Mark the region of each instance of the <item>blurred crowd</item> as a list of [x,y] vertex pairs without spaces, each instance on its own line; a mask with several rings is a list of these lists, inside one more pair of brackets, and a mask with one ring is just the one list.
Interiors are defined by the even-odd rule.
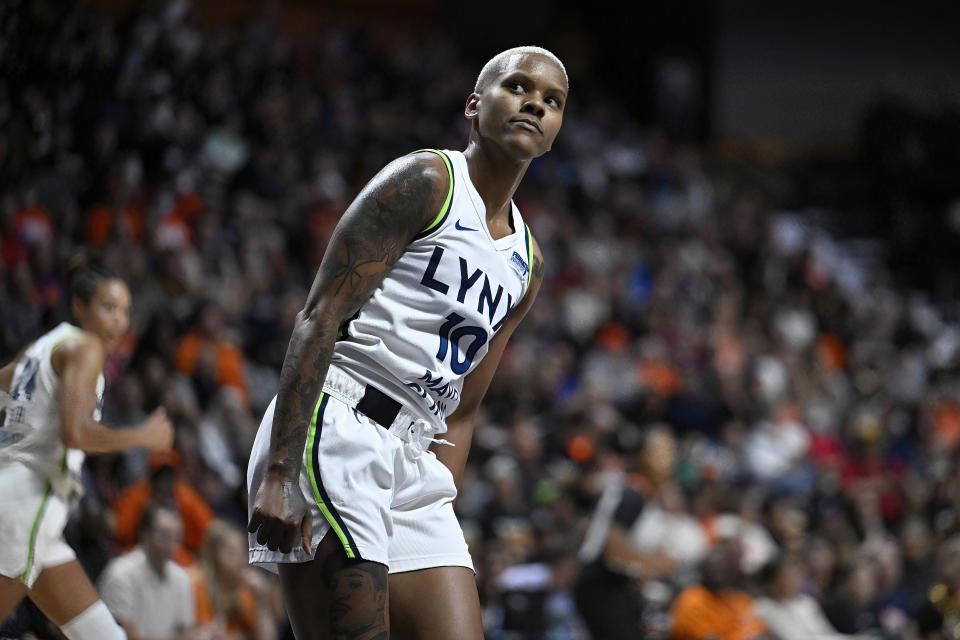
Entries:
[[[868,119],[868,172],[888,200],[871,204],[878,220],[916,219],[853,234],[843,225],[863,208],[811,207],[784,167],[736,168],[635,122],[612,93],[575,74],[563,129],[553,152],[532,164],[516,200],[544,251],[547,275],[539,299],[511,342],[488,394],[456,507],[473,554],[489,638],[585,640],[591,635],[575,586],[610,547],[605,538],[618,525],[643,561],[637,571],[609,565],[639,613],[636,638],[793,638],[800,619],[816,621],[818,638],[840,633],[875,639],[960,638],[960,320],[954,300],[956,270],[960,205],[953,182],[897,184],[896,177],[938,161],[926,143],[960,131],[956,110],[936,128],[900,129],[889,105]],[[162,404],[177,427],[174,453],[90,456],[85,467],[85,496],[67,528],[68,540],[118,618],[136,619],[137,566],[182,566],[197,637],[291,638],[273,576],[245,565],[246,461],[259,419],[274,393],[292,325],[337,219],[364,183],[392,158],[423,147],[463,149],[468,129],[461,112],[482,60],[465,60],[443,32],[371,31],[329,23],[307,44],[288,39],[269,11],[243,22],[200,28],[180,0],[112,14],[49,0],[11,0],[0,8],[0,361],[66,315],[63,262],[84,247],[124,275],[134,294],[133,331],[107,365],[104,422],[122,429]],[[58,637],[36,609],[24,603],[0,636]],[[641,459],[653,431],[665,436],[673,464],[655,481]],[[915,229],[935,230],[937,251],[926,254]]]

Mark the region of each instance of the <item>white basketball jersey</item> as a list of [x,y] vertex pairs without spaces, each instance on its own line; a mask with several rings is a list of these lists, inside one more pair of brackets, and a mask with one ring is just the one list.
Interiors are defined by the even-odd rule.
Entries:
[[528,288],[532,256],[532,238],[515,204],[511,203],[513,234],[494,240],[487,227],[484,202],[470,180],[466,159],[460,151],[432,151],[442,156],[450,174],[450,187],[446,202],[433,223],[413,240],[369,300],[345,326],[331,362],[363,382],[371,384],[444,429],[444,420],[459,404],[463,380],[486,355],[490,342]]
[[[0,429],[0,464],[6,461],[18,461],[48,478],[54,490],[64,498],[79,490],[78,478],[84,458],[83,451],[65,448],[60,436],[59,379],[53,368],[50,356],[65,340],[80,335],[83,330],[67,322],[63,322],[31,344],[16,365],[2,425]],[[93,417],[99,421],[104,387],[104,376],[100,374],[96,389],[98,404]]]

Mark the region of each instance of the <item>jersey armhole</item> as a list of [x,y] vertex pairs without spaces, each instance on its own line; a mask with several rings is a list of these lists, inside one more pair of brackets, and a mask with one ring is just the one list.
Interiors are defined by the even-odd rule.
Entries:
[[451,162],[448,156],[441,151],[434,149],[421,149],[411,153],[430,152],[436,154],[441,157],[447,170],[449,178],[449,185],[445,200],[439,212],[432,222],[419,232],[413,239],[416,240],[423,238],[439,228],[447,218],[452,200],[454,185],[454,175]]
[[528,271],[524,286],[524,298],[528,290],[533,274],[533,239],[529,226],[524,222],[525,234],[525,240],[527,252],[527,257]]
[[57,379],[60,379],[60,374],[56,369],[54,362],[54,356],[58,349],[62,346],[69,340],[77,336],[73,333],[72,333],[62,337],[55,342],[51,348],[48,357],[50,368],[50,370]]

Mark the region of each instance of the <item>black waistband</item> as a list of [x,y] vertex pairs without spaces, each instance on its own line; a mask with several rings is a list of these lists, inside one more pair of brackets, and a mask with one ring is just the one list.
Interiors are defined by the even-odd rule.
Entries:
[[371,385],[367,385],[363,397],[357,402],[355,409],[385,428],[389,429],[396,418],[401,408],[401,404],[388,396]]

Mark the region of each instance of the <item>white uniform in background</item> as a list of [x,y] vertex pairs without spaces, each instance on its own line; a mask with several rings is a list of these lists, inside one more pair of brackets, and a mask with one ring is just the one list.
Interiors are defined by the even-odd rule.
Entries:
[[[59,407],[60,381],[52,366],[51,356],[64,341],[84,333],[80,328],[64,322],[31,344],[16,365],[0,431],[0,541],[0,575],[19,580],[30,587],[44,568],[65,563],[75,558],[74,552],[62,539],[72,501],[82,492],[79,477],[84,458],[83,451],[65,448],[61,439]],[[97,383],[98,407],[92,416],[99,421],[105,379],[101,373]]]
[[[511,204],[513,234],[495,240],[487,229],[485,204],[470,179],[465,157],[460,151],[432,151],[444,159],[451,181],[446,201],[434,221],[413,240],[368,301],[343,328],[308,432],[300,483],[313,515],[313,541],[310,555],[297,545],[287,554],[265,548],[250,534],[250,562],[262,564],[309,561],[323,536],[332,529],[348,555],[385,564],[391,573],[442,566],[474,567],[452,506],[456,490],[451,472],[427,449],[434,436],[446,432],[445,420],[458,406],[464,379],[486,355],[490,341],[528,290],[532,257],[532,238],[515,205]],[[268,464],[275,398],[261,422],[248,465],[249,513]]]

